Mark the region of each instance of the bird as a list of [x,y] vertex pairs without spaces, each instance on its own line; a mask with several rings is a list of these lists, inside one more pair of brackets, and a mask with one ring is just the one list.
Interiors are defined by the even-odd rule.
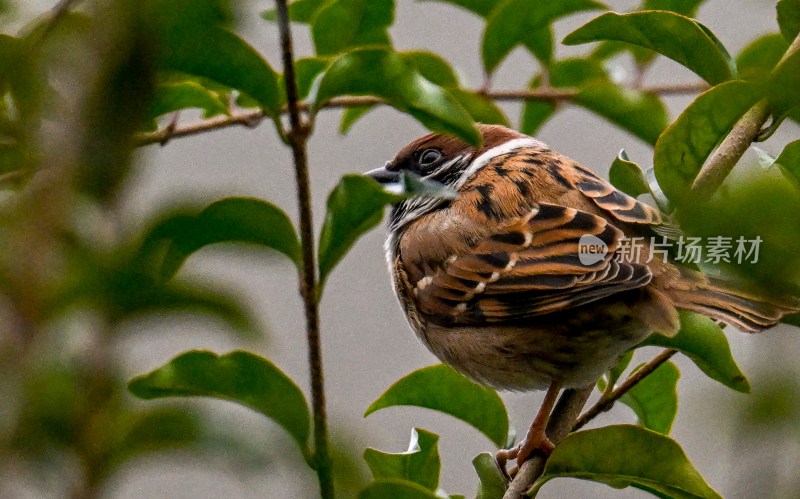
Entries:
[[[451,134],[430,133],[410,142],[382,167],[364,173],[388,190],[398,189],[405,174],[416,175],[456,193],[453,197],[426,195],[404,198],[391,206],[385,248],[393,289],[412,329],[424,345],[444,363],[478,383],[502,390],[521,391],[546,390],[545,398],[524,439],[516,447],[496,453],[499,463],[514,458],[519,466],[536,451],[548,456],[554,447],[544,430],[561,389],[589,386],[618,362],[619,357],[655,332],[672,336],[680,329],[679,309],[702,314],[749,332],[758,332],[776,324],[784,315],[798,311],[798,300],[765,298],[673,262],[661,254],[651,254],[649,236],[676,234],[677,229],[659,210],[619,190],[587,168],[532,137],[503,126],[477,124],[482,140],[476,147]],[[639,236],[644,247],[637,253],[624,251],[625,241]]]

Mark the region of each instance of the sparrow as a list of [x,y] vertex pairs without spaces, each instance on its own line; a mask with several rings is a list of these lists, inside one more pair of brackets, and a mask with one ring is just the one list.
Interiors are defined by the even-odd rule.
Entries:
[[[655,332],[672,336],[679,330],[679,309],[704,314],[748,332],[758,332],[777,323],[784,314],[798,311],[796,300],[770,300],[735,289],[727,283],[680,266],[648,251],[649,235],[668,234],[676,230],[658,210],[622,192],[579,163],[555,151],[538,140],[502,126],[478,125],[483,140],[477,148],[452,135],[430,133],[411,142],[382,167],[364,174],[391,189],[396,187],[405,171],[442,184],[457,194],[451,199],[426,195],[401,200],[391,208],[385,249],[394,291],[412,329],[433,355],[475,381],[498,389],[520,391],[547,389],[545,399],[522,443],[508,451],[499,451],[498,460],[516,459],[518,466],[537,450],[549,455],[553,446],[544,431],[560,389],[589,386],[617,363],[620,356]],[[643,248],[638,253],[622,251],[625,238],[642,237]],[[585,242],[590,241],[598,250],[587,257]]]

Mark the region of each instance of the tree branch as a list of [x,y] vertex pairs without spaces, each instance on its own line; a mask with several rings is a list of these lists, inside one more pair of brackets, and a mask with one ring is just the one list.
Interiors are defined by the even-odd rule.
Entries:
[[[138,147],[157,143],[164,144],[171,139],[195,135],[233,126],[255,127],[262,121],[265,116],[262,110],[240,112],[229,116],[216,117],[196,123],[177,127],[170,129],[166,127],[155,132],[138,134],[135,138],[135,143]],[[542,101],[557,102],[573,100],[578,94],[580,89],[574,88],[548,88],[524,90],[513,90],[475,91],[481,95],[494,101]],[[641,91],[661,95],[671,95],[694,94],[706,90],[709,86],[703,82],[696,83],[669,85],[658,85],[642,88]],[[380,105],[384,102],[378,98],[367,96],[333,98],[322,107],[330,109],[369,105]],[[297,102],[298,110],[308,110],[308,104],[304,102]],[[288,107],[283,111],[288,114]]]
[[[692,193],[706,199],[712,195],[727,177],[744,153],[756,139],[772,111],[771,105],[767,99],[762,99],[743,115],[734,126],[731,131],[700,171],[694,181],[692,187]],[[800,51],[800,35],[798,35],[777,64],[776,69],[780,67],[789,57]]]
[[616,388],[610,391],[606,391],[596,403],[582,415],[578,418],[571,431],[577,431],[594,418],[601,413],[610,410],[613,404],[651,373],[677,353],[677,351],[672,349],[665,349],[643,366],[635,371],[621,384]]
[[[565,390],[550,417],[546,432],[550,440],[556,445],[568,435],[572,429],[573,425],[593,390],[593,384],[583,388]],[[542,475],[547,458],[538,453],[530,459],[524,462],[504,494],[503,499],[522,499],[537,478]]]
[[299,277],[301,294],[305,310],[314,428],[314,448],[313,464],[317,474],[320,487],[320,496],[324,499],[335,499],[331,462],[328,447],[328,435],[319,321],[319,314],[317,296],[317,268],[315,260],[313,222],[307,155],[307,142],[311,127],[309,123],[303,123],[300,112],[289,18],[287,4],[287,0],[276,0],[277,14],[281,44],[290,128],[285,137],[292,150],[294,162],[300,218],[300,231],[303,259],[303,267]]

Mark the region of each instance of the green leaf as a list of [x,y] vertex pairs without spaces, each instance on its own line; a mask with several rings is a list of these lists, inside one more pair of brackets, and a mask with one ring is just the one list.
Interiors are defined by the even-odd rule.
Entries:
[[501,499],[507,489],[507,482],[492,454],[488,452],[482,452],[471,461],[477,473],[479,479],[478,490],[476,495],[476,499]]
[[647,48],[674,60],[693,71],[711,84],[717,84],[735,77],[735,68],[728,53],[712,33],[696,21],[675,13],[663,11],[646,11],[627,14],[605,13],[569,34],[562,42],[567,45],[574,45],[602,40],[616,40]]
[[320,237],[319,248],[319,265],[320,287],[323,287],[328,275],[361,236],[380,223],[386,205],[400,198],[386,191],[375,181],[362,175],[345,175],[328,197],[326,215]]
[[474,121],[486,124],[498,124],[506,126],[510,126],[508,120],[502,110],[490,99],[471,91],[458,88],[451,88],[449,91],[453,96],[469,113],[472,117]]
[[[627,368],[631,361],[633,356],[633,350],[627,352],[621,357],[619,361],[608,373],[607,379],[609,385],[614,386],[619,379]],[[601,390],[605,388],[605,385],[600,387]]]
[[369,45],[392,45],[387,29],[394,21],[394,0],[335,0],[326,4],[317,12],[312,21],[312,35],[317,54],[330,55],[339,53],[350,48]]
[[509,423],[505,407],[502,401],[495,391],[473,382],[446,365],[436,365],[417,370],[399,380],[370,405],[366,411],[365,416],[387,407],[403,405],[423,407],[446,413],[469,424],[490,438],[498,447],[504,444],[508,435]]
[[532,491],[534,496],[548,480],[559,477],[568,477],[604,483],[615,488],[622,488],[638,485],[675,499],[704,498],[722,498],[704,480],[677,443],[670,438],[640,427],[629,425],[615,425],[571,434],[556,447],[545,465],[544,473],[534,484]]
[[654,164],[655,174],[659,184],[671,201],[679,203],[686,201],[693,181],[708,156],[727,134],[738,120],[759,99],[759,93],[752,84],[741,81],[730,81],[714,87],[697,97],[683,112],[674,123],[667,128],[656,144],[654,154]]
[[334,97],[344,95],[372,95],[383,99],[389,104],[401,111],[410,114],[431,130],[459,136],[471,144],[478,144],[481,138],[469,114],[452,95],[442,88],[425,79],[402,55],[385,49],[359,49],[345,54],[334,60],[319,80],[310,98],[317,110],[326,102]]
[[178,83],[171,83],[157,86],[149,111],[149,119],[154,119],[160,116],[183,109],[198,108],[203,110],[203,117],[207,118],[228,113],[228,103],[217,93],[205,88],[197,82],[185,81]]
[[[297,60],[295,64],[296,75],[296,79],[298,90],[298,95],[301,99],[305,99],[308,95],[316,78],[322,73],[329,63],[329,59],[321,57],[308,57]],[[285,87],[285,83],[281,76],[281,88]]]
[[505,57],[517,46],[521,44],[530,50],[532,54],[545,64],[549,63],[553,54],[553,42],[551,24],[557,19],[576,12],[601,9],[607,9],[604,5],[593,0],[564,0],[557,2],[540,2],[533,9],[528,0],[505,0],[488,17],[482,41],[482,58],[487,73],[491,74]]
[[502,0],[425,0],[428,1],[436,1],[453,4],[468,10],[482,17],[487,17],[496,6],[498,4],[502,2]]
[[361,106],[355,106],[347,107],[342,114],[342,117],[340,122],[339,131],[342,135],[347,134],[354,124],[362,117],[375,108],[375,105],[363,105]]
[[423,77],[439,86],[446,87],[455,87],[459,85],[458,77],[457,76],[447,61],[439,55],[432,52],[420,50],[406,51],[400,53],[419,71]]
[[613,162],[609,171],[609,180],[614,186],[629,195],[635,197],[650,192],[649,186],[645,175],[640,166],[629,159],[623,148]]
[[766,80],[772,70],[787,50],[788,45],[781,35],[777,33],[762,36],[753,41],[740,51],[736,59],[736,64],[739,70],[739,75],[741,79],[752,81],[759,81]]
[[750,392],[750,386],[745,376],[732,357],[727,338],[721,328],[712,320],[702,315],[686,312],[680,312],[681,327],[677,335],[671,338],[658,334],[652,335],[639,346],[653,345],[678,350],[692,360],[698,368],[711,378],[736,391],[746,393]]
[[419,485],[412,482],[396,479],[380,479],[372,482],[365,487],[358,496],[358,499],[385,499],[389,498],[396,499],[441,499],[435,493]]
[[416,427],[412,432],[408,451],[401,453],[387,453],[371,448],[367,448],[364,453],[364,458],[376,480],[394,478],[416,483],[433,492],[438,488],[441,464],[438,451],[438,435]]
[[[295,0],[288,4],[289,17],[291,21],[302,23],[309,24],[318,10],[326,4],[328,0]],[[277,13],[275,9],[269,9],[261,13],[262,18],[269,21],[277,21]]]
[[796,185],[800,186],[800,140],[797,140],[786,145],[780,155],[776,158],[774,163],[778,164],[784,174],[785,175],[796,183]]
[[776,7],[777,13],[777,20],[782,34],[787,42],[791,43],[797,36],[800,31],[800,0],[779,0]]
[[159,274],[166,279],[172,277],[191,254],[208,245],[217,243],[230,242],[248,243],[273,249],[289,257],[298,268],[302,261],[300,244],[292,224],[287,215],[277,207],[265,201],[253,198],[225,198],[210,205],[196,215],[180,214],[169,218],[156,225],[147,237],[148,244],[162,239],[170,242]]
[[273,420],[285,429],[299,445],[305,456],[310,456],[308,445],[310,422],[308,406],[301,390],[289,377],[268,360],[245,351],[236,351],[223,356],[205,351],[189,351],[178,356],[160,368],[148,374],[134,378],[128,386],[133,395],[145,399],[172,397],[204,396],[236,402],[252,409]]
[[798,86],[800,86],[800,49],[789,56],[777,65],[771,76],[769,84],[769,99],[775,107],[773,113],[779,116],[800,108],[800,95],[797,91]]
[[662,434],[669,435],[678,407],[677,384],[680,374],[678,369],[670,362],[666,362],[637,384],[619,400],[633,410],[639,419],[639,425]]
[[668,122],[668,115],[664,105],[658,96],[626,88],[611,82],[602,82],[598,81],[587,85],[581,89],[575,99],[576,103],[596,113],[650,144],[655,144]]
[[194,13],[198,4],[187,0],[154,0],[147,3],[150,10],[145,15],[151,20],[158,36],[156,58],[156,64],[160,69],[177,71],[207,78],[221,84],[242,91],[257,101],[267,114],[275,117],[280,115],[283,94],[279,86],[277,74],[257,51],[234,33],[210,22],[200,22],[196,19],[201,15]]

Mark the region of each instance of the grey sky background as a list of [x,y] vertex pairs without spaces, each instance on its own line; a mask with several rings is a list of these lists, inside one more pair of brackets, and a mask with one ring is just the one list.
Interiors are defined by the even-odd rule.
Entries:
[[[362,239],[331,276],[322,305],[322,328],[328,402],[334,441],[345,442],[360,453],[367,446],[394,452],[405,451],[412,426],[438,432],[443,463],[441,486],[450,493],[474,494],[476,480],[470,461],[479,451],[494,450],[490,441],[462,422],[423,409],[389,408],[363,419],[364,409],[394,381],[413,370],[437,362],[409,329],[391,291],[382,249],[385,232],[382,226]],[[282,259],[252,252],[213,247],[189,259],[182,275],[220,280],[243,295],[268,329],[268,341],[251,345],[224,333],[224,325],[199,319],[154,320],[133,325],[140,333],[119,345],[116,356],[129,376],[152,370],[182,351],[199,348],[222,352],[246,347],[272,359],[309,393],[302,314],[293,267]],[[262,197],[280,206],[296,219],[293,177],[289,153],[267,122],[255,130],[236,128],[173,141],[165,147],[151,146],[141,150],[138,169],[123,198],[124,223],[133,228],[142,226],[147,217],[177,199],[208,203],[221,196],[242,195]],[[105,496],[116,499],[147,498],[315,497],[316,477],[299,463],[300,457],[291,440],[273,424],[234,404],[197,400],[187,405],[209,411],[218,427],[243,432],[254,446],[264,446],[272,459],[265,470],[230,473],[221,457],[211,463],[186,453],[149,457],[114,477]],[[712,486],[727,497],[762,497],[763,485],[745,473],[780,461],[788,474],[795,468],[800,445],[779,435],[754,435],[737,427],[731,415],[747,398],[705,377],[688,361],[678,357],[680,407],[673,434]],[[309,150],[316,224],[320,227],[327,195],[343,173],[361,172],[381,165],[406,143],[426,131],[411,118],[382,106],[357,123],[346,137],[337,133],[341,111],[321,112]],[[443,3],[397,0],[396,21],[391,33],[397,49],[427,49],[443,55],[456,68],[467,86],[476,87],[483,83],[480,55],[481,20],[468,12]],[[583,110],[570,109],[555,116],[537,138],[604,175],[619,149],[625,148],[632,159],[649,166],[653,152],[646,144]],[[698,15],[734,54],[756,36],[775,31],[774,3],[762,0],[709,0],[703,4]],[[757,389],[759,365],[780,365],[800,376],[796,361],[800,336],[795,330],[779,329],[757,337],[729,331],[734,354]],[[272,5],[270,1],[241,1],[242,32],[279,69],[276,26],[260,20],[256,13]],[[557,480],[544,487],[540,497],[652,497],[645,493],[572,480]],[[521,89],[538,69],[536,61],[519,48],[504,63],[492,86],[499,89]],[[536,412],[543,393],[503,394],[517,432],[524,432]],[[672,61],[660,60],[648,75],[648,83],[694,82],[698,78]],[[762,148],[776,155],[781,144],[799,135],[797,126],[786,126]],[[598,13],[570,16],[556,25],[557,40]],[[630,410],[621,406],[599,419],[599,424],[636,421]],[[308,30],[299,26],[294,32],[299,55],[312,53]],[[17,3],[32,13],[50,7],[54,1],[26,0]],[[673,96],[666,100],[674,117],[691,99]],[[20,490],[20,497],[41,497],[48,485],[32,484],[35,492]],[[619,12],[637,6],[636,0],[607,2]],[[518,123],[520,104],[503,105],[514,125]],[[558,57],[584,52],[585,48],[557,46]],[[780,480],[780,475],[764,473],[763,480]],[[622,61],[617,69],[624,78],[626,67]]]

